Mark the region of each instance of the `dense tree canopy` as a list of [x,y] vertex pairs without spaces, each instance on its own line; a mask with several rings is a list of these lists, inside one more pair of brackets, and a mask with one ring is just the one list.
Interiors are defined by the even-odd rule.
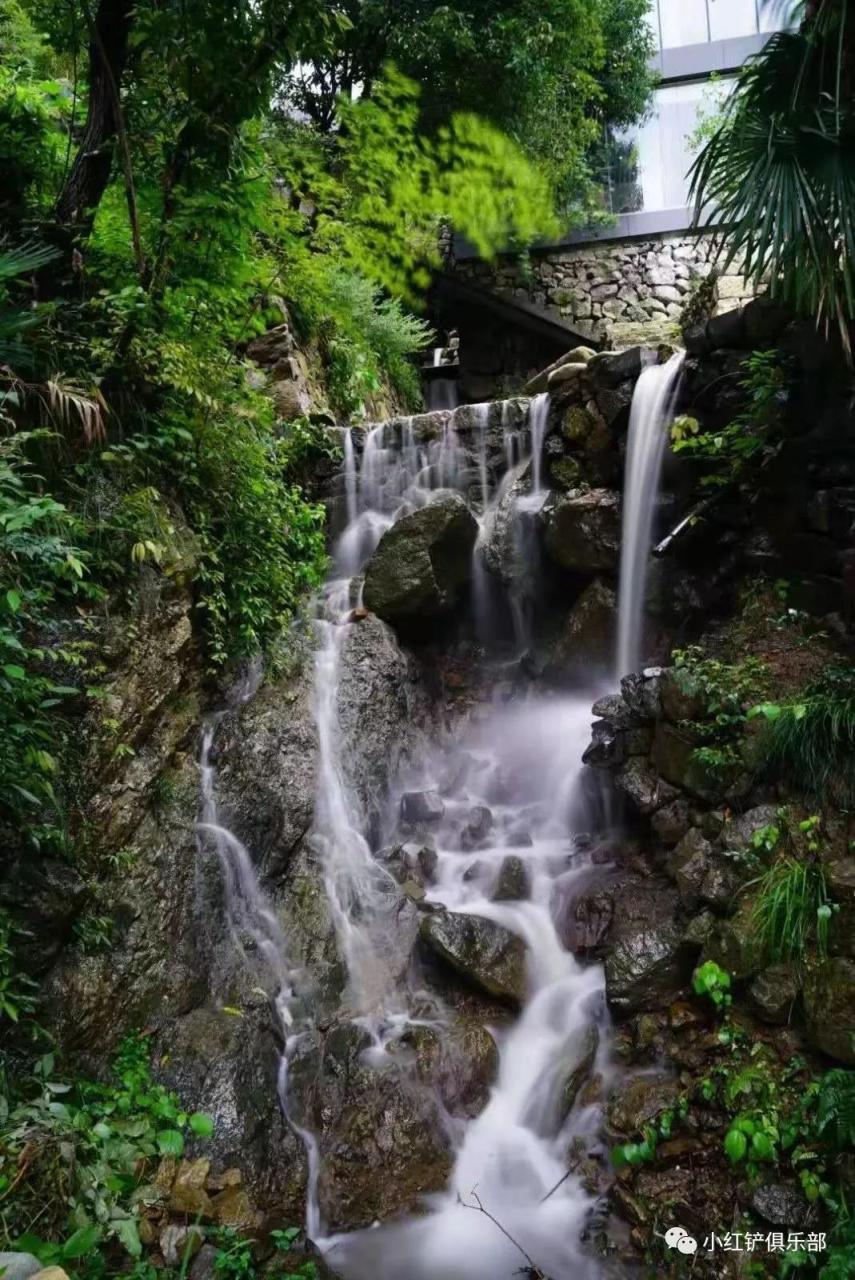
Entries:
[[469,0],[451,5],[429,0],[345,0],[341,10],[346,20],[336,39],[315,48],[306,62],[285,77],[285,97],[325,132],[335,127],[337,95],[371,94],[387,59],[423,86],[422,113],[427,123],[441,123],[457,110],[475,111],[493,121],[545,165],[555,185],[564,211],[584,206],[595,190],[588,184],[590,161],[602,136],[602,124],[627,125],[644,110],[651,85],[646,65],[652,42],[644,18],[649,0],[514,0],[498,5],[487,0]]

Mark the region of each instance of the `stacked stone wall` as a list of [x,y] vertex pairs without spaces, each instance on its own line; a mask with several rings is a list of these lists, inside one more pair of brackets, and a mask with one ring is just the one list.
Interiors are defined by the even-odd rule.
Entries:
[[[492,264],[471,260],[457,261],[455,271],[473,282],[548,309],[577,325],[580,333],[612,346],[669,336],[674,329],[694,282],[708,275],[713,268],[713,244],[711,236],[682,234],[642,239],[567,245],[535,253],[525,262],[507,256]],[[735,263],[718,278],[719,312],[731,310],[754,296],[741,277]]]

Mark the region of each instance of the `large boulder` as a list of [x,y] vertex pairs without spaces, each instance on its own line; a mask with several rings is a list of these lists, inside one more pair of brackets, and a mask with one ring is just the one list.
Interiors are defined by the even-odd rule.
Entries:
[[613,650],[617,604],[614,590],[598,577],[585,588],[566,616],[561,631],[551,647],[546,672],[556,678],[587,672],[596,667],[605,667]]
[[453,607],[470,577],[473,548],[478,530],[476,521],[461,497],[454,493],[445,493],[440,497],[397,521],[383,536],[366,570],[363,598],[366,607],[388,622],[399,623],[442,613]]
[[842,957],[833,957],[814,966],[806,976],[803,995],[808,1038],[814,1047],[848,1066],[855,1066],[855,960]]
[[438,956],[466,979],[489,995],[516,1003],[522,1003],[526,992],[525,969],[525,947],[521,940],[507,929],[491,920],[465,915],[442,912],[424,917],[419,928],[423,942]]
[[351,1230],[396,1213],[413,1209],[426,1193],[440,1191],[447,1181],[452,1156],[435,1091],[425,1087],[404,1045],[377,1063],[373,1062],[369,1035],[351,1022],[342,1021],[304,1041],[296,1051],[290,1070],[290,1093],[293,1118],[316,1135],[321,1169],[318,1194],[323,1219],[332,1231]]
[[620,497],[617,492],[605,489],[592,489],[587,491],[575,490],[550,499],[543,513],[546,549],[553,562],[561,568],[586,573],[594,573],[617,570],[620,548]]
[[632,884],[621,889],[616,897],[614,917],[605,964],[606,996],[610,1008],[620,1016],[668,1007],[683,989],[691,971],[691,954],[684,944],[680,929],[675,922],[676,898],[674,891],[658,884]]

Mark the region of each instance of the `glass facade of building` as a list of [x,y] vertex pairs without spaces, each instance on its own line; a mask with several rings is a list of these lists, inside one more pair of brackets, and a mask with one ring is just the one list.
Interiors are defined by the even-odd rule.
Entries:
[[[697,150],[694,136],[703,117],[713,115],[736,81],[734,73],[745,59],[760,48],[768,32],[783,27],[783,4],[764,0],[652,0],[649,17],[658,50],[652,61],[662,78],[645,121],[630,130],[615,132],[606,140],[607,153],[605,203],[614,215],[668,215],[672,226],[688,225],[689,186],[688,173]],[[626,234],[631,228],[623,227],[616,234]]]
[[659,50],[665,50],[758,34],[776,28],[779,24],[776,6],[759,0],[653,0],[649,17]]

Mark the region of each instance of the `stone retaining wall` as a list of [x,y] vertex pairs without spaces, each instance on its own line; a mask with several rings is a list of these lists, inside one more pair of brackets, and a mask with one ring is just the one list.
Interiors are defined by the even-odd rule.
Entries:
[[[476,283],[508,293],[522,300],[555,310],[564,318],[577,324],[581,332],[611,346],[666,337],[674,328],[693,281],[711,273],[713,252],[711,236],[662,234],[653,238],[563,246],[534,254],[524,265],[510,257],[491,264],[473,260],[458,261],[454,270]],[[719,312],[733,309],[753,296],[734,266],[718,280]]]

